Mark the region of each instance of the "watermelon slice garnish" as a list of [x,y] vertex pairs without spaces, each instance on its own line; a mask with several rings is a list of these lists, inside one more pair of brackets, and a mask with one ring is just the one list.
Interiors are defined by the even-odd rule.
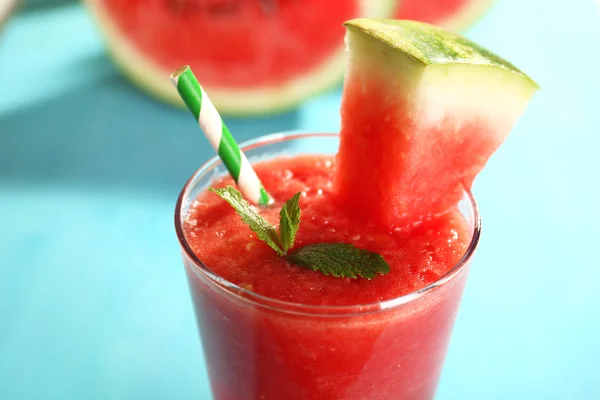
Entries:
[[169,102],[182,105],[181,100],[167,79],[172,71],[185,64],[189,64],[220,112],[228,114],[246,114],[265,113],[291,108],[306,98],[341,83],[345,69],[343,44],[344,30],[341,24],[348,19],[358,17],[389,17],[395,8],[395,0],[338,0],[330,2],[319,0],[171,0],[158,1],[138,0],[85,0],[106,38],[110,53],[127,76],[140,87]]
[[452,31],[461,31],[466,29],[480,17],[492,5],[492,0],[404,0],[399,3],[395,16],[396,19],[414,20],[428,23],[436,25]]
[[462,196],[464,188],[470,189],[475,178],[491,156],[504,140],[538,88],[535,82],[513,65],[464,37],[424,23],[412,21],[356,19],[346,23],[349,63],[343,92],[341,113],[342,123],[340,148],[337,158],[338,166],[334,182],[340,203],[371,221],[392,229],[414,223],[452,208]]

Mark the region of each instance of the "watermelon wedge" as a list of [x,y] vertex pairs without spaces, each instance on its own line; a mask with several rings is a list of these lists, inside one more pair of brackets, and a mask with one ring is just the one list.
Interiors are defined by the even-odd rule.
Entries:
[[183,106],[181,99],[171,85],[168,78],[171,72],[182,65],[189,64],[220,112],[228,114],[247,114],[268,113],[293,107],[306,98],[340,83],[344,74],[343,21],[357,17],[389,17],[396,7],[395,0],[337,0],[333,2],[318,0],[173,0],[156,1],[140,0],[85,0],[105,36],[109,50],[117,64],[134,83],[158,97]]
[[341,114],[342,123],[340,147],[337,159],[338,165],[334,183],[340,202],[351,210],[358,209],[372,221],[390,228],[398,228],[444,212],[454,206],[462,196],[463,188],[470,189],[473,181],[491,156],[504,140],[538,88],[535,82],[514,66],[491,52],[461,36],[424,23],[409,21],[356,19],[346,23],[349,63],[343,91]]
[[461,31],[466,29],[480,17],[492,4],[492,0],[404,0],[399,3],[395,16],[396,19],[414,20],[428,23],[436,25],[452,31]]

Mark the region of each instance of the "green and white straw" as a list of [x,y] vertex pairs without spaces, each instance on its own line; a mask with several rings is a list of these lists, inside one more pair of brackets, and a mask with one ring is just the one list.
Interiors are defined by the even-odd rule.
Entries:
[[171,80],[187,107],[191,111],[208,140],[223,162],[245,198],[254,204],[265,205],[269,203],[270,198],[261,183],[256,173],[245,156],[240,149],[214,106],[192,72],[188,65],[181,67],[171,74]]

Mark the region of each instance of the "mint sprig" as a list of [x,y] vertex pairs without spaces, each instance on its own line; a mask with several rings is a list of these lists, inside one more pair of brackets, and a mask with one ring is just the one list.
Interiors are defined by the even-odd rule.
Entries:
[[301,193],[297,193],[281,207],[280,216],[279,232],[281,241],[283,248],[283,252],[286,253],[293,247],[296,234],[299,228],[301,212],[299,205],[299,199]]
[[387,274],[390,270],[389,266],[382,256],[376,253],[360,249],[348,243],[319,243],[305,246],[286,257],[289,261],[298,266],[312,269],[321,272],[326,275],[331,275],[336,277],[355,278],[358,276],[368,279],[374,278],[379,274]]
[[267,244],[280,255],[284,255],[279,234],[273,226],[259,214],[255,210],[243,197],[238,190],[231,186],[227,186],[226,188],[220,189],[209,188],[209,190],[215,193],[231,205],[241,217],[242,221],[248,225],[250,229],[256,233],[259,239]]
[[289,250],[294,246],[295,238],[300,225],[301,210],[299,205],[300,193],[295,195],[283,205],[280,212],[279,231],[266,220],[244,199],[239,191],[231,186],[220,189],[209,188],[232,206],[241,217],[244,222],[256,233],[258,238],[270,246],[280,256],[285,257],[287,261],[298,266],[311,269],[333,277],[354,278],[360,277],[371,279],[390,272],[389,266],[383,257],[379,254],[358,248],[351,244],[345,243],[323,243],[307,245],[289,254]]

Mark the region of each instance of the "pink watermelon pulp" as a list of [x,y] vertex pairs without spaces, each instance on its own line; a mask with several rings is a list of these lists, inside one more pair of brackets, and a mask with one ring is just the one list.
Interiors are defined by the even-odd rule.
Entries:
[[350,210],[360,210],[359,215],[366,215],[368,220],[392,229],[405,226],[446,211],[454,206],[460,198],[464,188],[470,189],[476,176],[503,141],[537,89],[537,85],[523,73],[507,62],[465,38],[426,24],[410,21],[378,20],[355,20],[348,23],[349,68],[344,87],[341,112],[342,122],[340,149],[337,158],[338,166],[334,182],[339,202]]
[[168,81],[170,73],[184,64],[190,66],[219,110],[226,113],[239,114],[261,113],[293,106],[303,99],[340,82],[343,75],[343,21],[359,16],[385,16],[393,11],[393,0],[342,0],[334,2],[324,2],[320,0],[166,0],[161,2],[142,0],[86,0],[107,38],[109,48],[117,62],[134,81],[159,97],[181,104],[179,97]]
[[405,0],[400,2],[395,15],[397,19],[415,20],[432,24],[454,31],[459,31],[465,29],[470,25],[486,11],[490,6],[493,0]]

